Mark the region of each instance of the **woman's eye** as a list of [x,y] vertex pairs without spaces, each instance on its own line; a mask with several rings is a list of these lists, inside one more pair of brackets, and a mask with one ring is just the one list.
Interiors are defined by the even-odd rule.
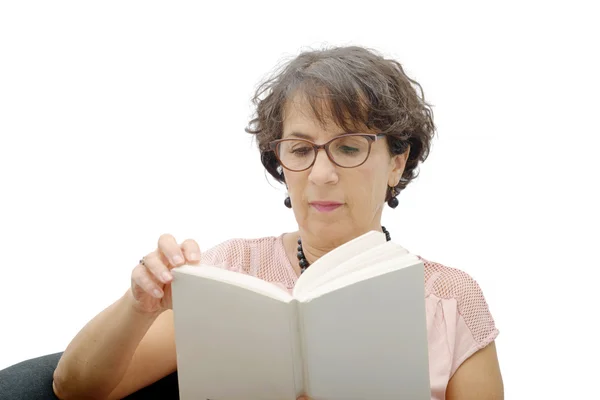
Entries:
[[341,146],[340,149],[343,152],[347,154],[353,154],[359,152],[359,149],[357,148],[346,146]]
[[291,151],[292,154],[299,155],[305,155],[311,152],[311,148],[307,147],[302,147],[300,148],[296,148]]

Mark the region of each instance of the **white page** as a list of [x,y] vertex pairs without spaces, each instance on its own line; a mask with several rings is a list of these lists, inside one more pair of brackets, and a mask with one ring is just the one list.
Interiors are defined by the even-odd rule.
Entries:
[[[374,266],[391,259],[399,261],[404,256],[413,257],[403,248],[399,245],[392,242],[387,242],[377,246],[349,259],[341,264],[331,268],[325,273],[314,279],[305,287],[303,292],[299,294],[298,299],[305,299],[309,297],[313,297],[312,293],[319,289],[323,286],[332,284],[333,282],[357,271],[364,271],[367,276]],[[372,272],[376,274],[381,272]]]
[[295,400],[302,389],[297,386],[299,370],[294,361],[295,353],[299,352],[297,345],[296,307],[295,302],[284,302],[232,285],[203,277],[189,274],[173,269],[174,280],[172,284],[180,399],[184,400],[211,399],[244,400],[251,399],[276,400]]
[[198,276],[220,281],[256,292],[275,299],[290,302],[293,298],[286,290],[274,284],[253,276],[233,271],[230,271],[220,267],[200,264],[202,265],[185,265],[172,269],[179,273]]
[[318,279],[321,275],[326,273],[340,264],[357,255],[367,250],[382,244],[386,243],[385,235],[377,231],[370,231],[345,243],[321,257],[306,270],[297,281],[293,292],[294,296],[307,291],[312,287],[312,281]]
[[430,398],[427,332],[426,324],[423,263],[398,270],[347,286],[300,305],[301,321],[303,325],[305,362],[309,371],[306,378],[308,394],[318,400],[391,399],[405,399],[418,400]]
[[310,291],[307,295],[298,300],[305,302],[328,293],[364,280],[370,279],[380,275],[386,274],[394,270],[400,269],[412,266],[417,264],[422,263],[420,259],[413,255],[401,255],[401,257],[385,260],[370,266],[362,266],[362,268],[357,268],[337,278],[325,283],[314,290]]

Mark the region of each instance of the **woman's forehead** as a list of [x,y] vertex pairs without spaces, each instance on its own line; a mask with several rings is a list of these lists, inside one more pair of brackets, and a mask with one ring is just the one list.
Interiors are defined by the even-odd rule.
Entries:
[[335,115],[332,111],[332,103],[326,99],[319,99],[310,101],[305,95],[296,95],[285,103],[283,114],[283,137],[292,136],[305,137],[314,139],[319,136],[324,136],[331,137],[346,133],[358,132],[363,133],[371,133],[363,121],[352,120],[348,112],[344,113],[343,121],[340,115]]

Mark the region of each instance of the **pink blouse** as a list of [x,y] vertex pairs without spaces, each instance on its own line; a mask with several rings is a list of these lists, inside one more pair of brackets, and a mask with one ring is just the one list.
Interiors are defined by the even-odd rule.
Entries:
[[[425,273],[426,315],[428,335],[431,400],[444,399],[448,382],[460,365],[469,357],[495,340],[499,333],[479,285],[467,273],[433,262],[420,258],[424,261]],[[297,280],[297,276],[287,257],[283,244],[283,235],[275,237],[266,237],[254,239],[231,239],[216,246],[202,254],[202,263],[221,265],[225,268],[258,277],[266,281],[281,285],[291,291]]]

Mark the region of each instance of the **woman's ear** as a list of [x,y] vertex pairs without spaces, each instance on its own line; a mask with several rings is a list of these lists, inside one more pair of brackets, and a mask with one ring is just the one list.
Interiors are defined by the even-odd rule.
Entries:
[[286,185],[286,190],[287,188],[287,184],[285,179],[285,175],[284,171],[282,167],[279,167],[278,170],[281,181]]
[[391,161],[393,165],[390,175],[390,182],[388,182],[389,186],[394,187],[398,184],[402,176],[405,169],[406,165],[410,152],[410,144],[407,144],[407,148],[402,154],[398,154],[393,156]]

